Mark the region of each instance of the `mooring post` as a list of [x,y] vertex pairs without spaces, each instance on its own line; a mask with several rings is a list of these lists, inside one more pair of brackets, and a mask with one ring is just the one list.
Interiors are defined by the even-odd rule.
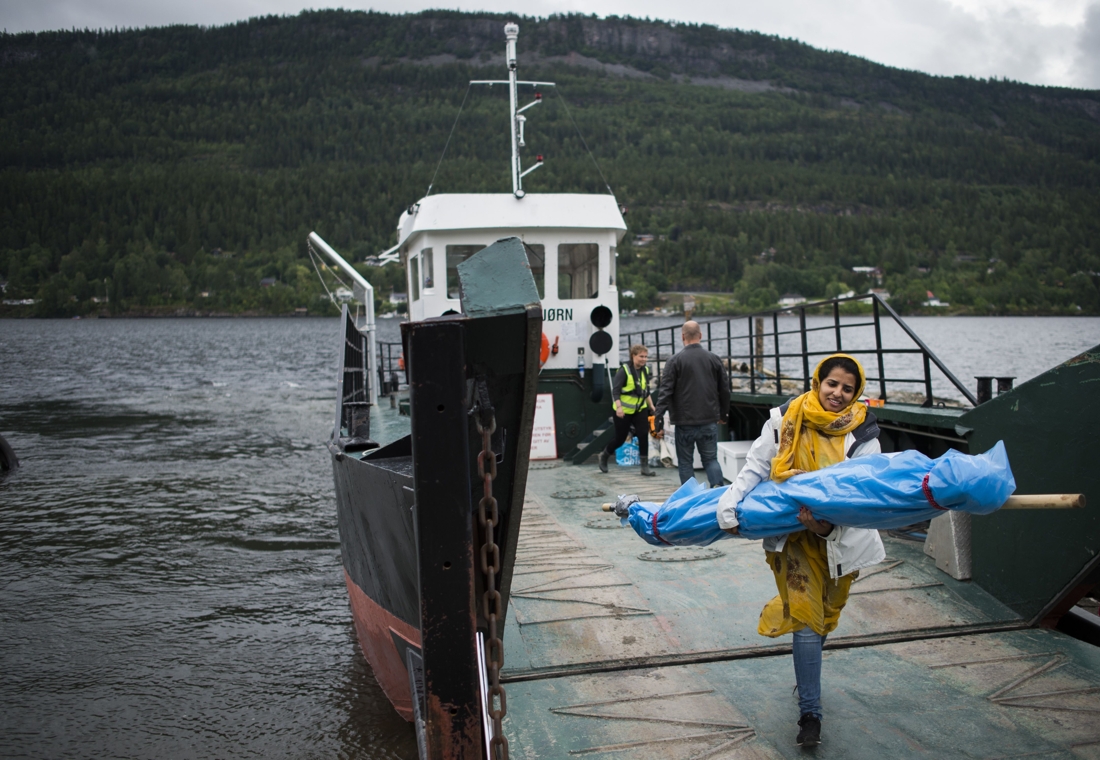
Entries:
[[991,376],[976,376],[977,384],[977,392],[976,397],[978,406],[992,399],[992,383],[994,378]]

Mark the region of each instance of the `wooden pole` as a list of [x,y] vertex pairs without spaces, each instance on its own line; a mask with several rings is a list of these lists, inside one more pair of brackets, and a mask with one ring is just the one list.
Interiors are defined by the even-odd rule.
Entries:
[[[1001,509],[1013,509],[1017,510],[1030,509],[1075,509],[1084,508],[1086,504],[1085,494],[1034,494],[1032,495],[1016,495],[1010,496]],[[601,507],[604,512],[612,511],[614,504],[605,502]]]
[[1014,495],[1009,497],[1001,509],[1070,509],[1085,508],[1086,500],[1084,494],[1034,494],[1030,495]]

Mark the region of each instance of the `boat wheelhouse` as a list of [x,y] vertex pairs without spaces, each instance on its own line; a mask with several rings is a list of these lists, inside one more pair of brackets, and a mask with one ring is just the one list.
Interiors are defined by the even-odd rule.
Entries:
[[[579,368],[578,356],[585,356],[585,367],[617,348],[618,322],[618,291],[616,281],[616,249],[627,228],[613,195],[529,194],[520,199],[511,194],[442,194],[426,197],[404,212],[399,223],[400,255],[407,270],[410,320],[421,320],[459,309],[458,264],[503,237],[519,237],[523,242],[543,308],[544,332],[551,346],[558,346],[543,364],[546,370]],[[591,352],[590,337],[598,329],[605,329],[612,339],[612,346],[601,353]],[[610,321],[598,328],[592,323],[591,312],[601,305],[611,312]]]
[[458,194],[428,196],[402,214],[400,254],[407,271],[410,319],[417,321],[459,310],[458,265],[499,238],[516,237],[522,240],[543,310],[542,367],[538,391],[553,398],[555,457],[565,456],[609,420],[609,378],[619,355],[618,290],[616,280],[616,249],[627,227],[613,195],[531,194],[518,198],[510,194]]
[[516,56],[517,24],[505,26],[509,80],[474,80],[476,85],[503,85],[509,88],[512,193],[487,194],[429,194],[401,213],[397,245],[380,255],[379,261],[401,261],[406,269],[409,319],[417,321],[459,311],[458,267],[462,262],[501,238],[516,237],[523,242],[542,306],[543,326],[539,392],[553,398],[556,457],[573,455],[594,432],[608,425],[610,376],[619,358],[619,295],[616,273],[617,248],[627,230],[621,207],[612,194],[528,193],[523,189],[523,178],[543,165],[541,155],[525,170],[520,153],[525,146],[525,112],[542,101],[537,90],[528,104],[519,106],[520,88],[554,87],[554,83],[518,80]]

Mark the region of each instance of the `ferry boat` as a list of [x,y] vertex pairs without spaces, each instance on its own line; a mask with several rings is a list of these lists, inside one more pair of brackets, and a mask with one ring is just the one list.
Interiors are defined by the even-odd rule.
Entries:
[[[632,491],[645,501],[662,502],[679,484],[673,468],[644,479],[579,465],[606,440],[608,372],[632,337],[648,345],[656,368],[676,350],[676,328],[620,338],[614,252],[626,228],[614,196],[525,193],[521,157],[524,121],[519,88],[553,86],[517,80],[517,26],[506,26],[508,72],[510,89],[512,194],[429,194],[400,215],[397,244],[382,256],[407,266],[410,321],[402,325],[403,370],[406,374],[412,434],[381,447],[370,438],[370,416],[391,369],[379,365],[370,284],[314,233],[309,245],[352,278],[364,315],[343,309],[339,392],[331,441],[342,560],[358,641],[382,688],[399,713],[415,723],[421,758],[508,756],[547,757],[616,753],[671,758],[791,756],[791,716],[789,643],[755,636],[756,613],[775,591],[756,542],[730,541],[702,549],[650,549],[600,510],[601,502]],[[1086,494],[1089,507],[1068,513],[1012,511],[969,521],[939,518],[925,545],[887,536],[888,562],[861,577],[840,628],[829,638],[831,687],[844,719],[827,725],[826,755],[853,758],[949,756],[1081,756],[1099,746],[1100,658],[1090,645],[1049,630],[1100,578],[1100,482],[1087,461],[1089,386],[1100,379],[1100,346],[993,398],[987,377],[975,397],[880,298],[866,295],[704,324],[704,346],[723,357],[732,373],[729,458],[756,436],[769,408],[807,387],[816,358],[840,349],[863,357],[885,451],[914,448],[934,457],[950,447],[974,454],[1005,440],[1021,492]],[[554,461],[530,463],[538,396],[553,401]],[[959,407],[937,404],[935,372],[963,397]],[[858,299],[866,302],[859,320],[842,320],[841,312]],[[888,349],[885,334],[901,334],[907,345]],[[907,381],[921,392],[904,396],[894,389]],[[1060,447],[1035,431],[1057,431]]]
[[[472,83],[509,88],[512,193],[427,195],[400,214],[397,244],[377,257],[381,263],[401,261],[407,272],[409,322],[403,324],[402,368],[407,371],[412,435],[380,448],[370,437],[370,414],[387,373],[379,373],[372,286],[315,232],[308,246],[353,280],[354,299],[365,306],[362,316],[343,307],[342,366],[338,408],[329,448],[333,458],[343,565],[359,643],[383,689],[399,713],[417,724],[422,757],[460,746],[500,746],[498,718],[494,734],[493,700],[500,689],[492,662],[504,655],[501,644],[534,421],[535,399],[540,389],[559,424],[548,458],[568,453],[609,419],[608,362],[618,362],[618,295],[615,270],[616,249],[627,228],[614,195],[527,193],[523,178],[544,164],[541,156],[523,168],[525,112],[541,103],[540,90],[555,83],[519,80],[516,51],[518,24],[505,25],[508,79]],[[457,504],[483,502],[491,498],[500,514],[487,533],[477,531]],[[499,559],[494,579],[479,571],[474,560],[489,548]],[[490,450],[497,471],[491,485],[480,482]],[[483,441],[472,418],[493,429]],[[487,585],[500,595],[483,597]],[[453,700],[438,700],[451,689]]]

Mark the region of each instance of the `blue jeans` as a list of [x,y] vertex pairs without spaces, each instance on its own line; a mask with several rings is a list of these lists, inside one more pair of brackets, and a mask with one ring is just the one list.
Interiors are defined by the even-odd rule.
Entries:
[[675,442],[680,480],[682,484],[693,477],[693,468],[694,448],[698,447],[701,461],[711,487],[721,486],[724,482],[720,465],[717,460],[717,448],[718,426],[716,422],[702,425],[675,425]]
[[821,678],[822,648],[826,637],[815,633],[809,626],[793,632],[793,658],[799,701],[800,715],[811,714],[820,720],[822,716],[821,701]]

